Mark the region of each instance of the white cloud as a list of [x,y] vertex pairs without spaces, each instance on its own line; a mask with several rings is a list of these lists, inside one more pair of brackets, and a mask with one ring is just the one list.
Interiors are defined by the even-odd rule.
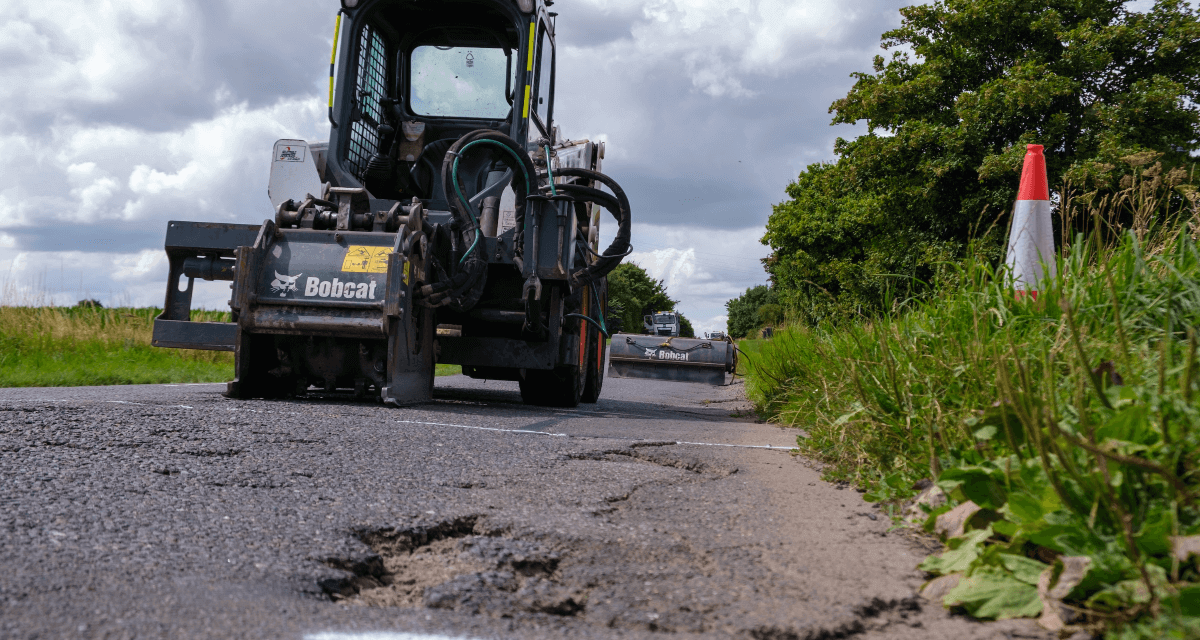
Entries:
[[[9,2],[0,9],[0,17],[6,37],[0,47],[0,58],[8,59],[11,63],[0,68],[0,93],[6,104],[23,111],[56,113],[66,103],[103,103],[116,101],[151,75],[161,74],[166,62],[172,61],[172,71],[179,72],[177,52],[194,44],[185,26],[197,20],[187,3],[177,0],[152,0],[100,1],[82,4],[71,0],[42,0],[37,2]],[[172,33],[171,39],[145,37],[145,29]]]
[[197,121],[182,129],[157,132],[140,130],[132,126],[91,126],[76,122],[57,126],[50,137],[14,134],[15,143],[29,154],[0,156],[0,172],[30,177],[31,187],[20,187],[20,195],[6,191],[0,197],[8,212],[0,226],[21,227],[44,225],[48,219],[68,223],[99,223],[106,220],[136,221],[169,219],[186,207],[190,215],[229,220],[239,216],[247,220],[259,220],[268,209],[265,186],[269,172],[269,150],[276,139],[292,137],[321,137],[319,124],[324,116],[318,97],[285,100],[253,110],[242,103],[222,110],[209,119]]
[[736,3],[725,0],[656,0],[649,2],[638,0],[585,0],[595,11],[640,16],[629,29],[631,42],[620,42],[605,49],[609,59],[622,67],[654,65],[665,61],[680,62],[695,89],[713,97],[750,98],[759,92],[747,88],[741,79],[748,73],[775,77],[838,54],[838,48],[825,46],[843,35],[844,28],[861,10],[859,6],[812,0],[754,0]]
[[[19,278],[23,286],[73,304],[84,292],[108,302],[161,305],[167,270],[161,234],[168,218],[257,223],[267,216],[268,151],[276,138],[327,139],[324,86],[335,4],[270,0],[217,3],[200,0],[11,0],[0,4],[0,100],[0,279]],[[558,4],[558,92],[555,112],[566,135],[607,141],[604,169],[625,187],[634,208],[636,259],[664,280],[698,330],[721,328],[726,300],[767,279],[760,262],[767,249],[758,243],[771,204],[784,198],[784,186],[808,163],[829,158],[833,136],[854,134],[828,127],[827,105],[848,90],[850,71],[868,69],[882,30],[898,23],[898,0],[833,3],[804,0],[577,0]],[[227,283],[197,288],[196,303],[219,309],[228,297]]]
[[[0,233],[0,291],[5,292],[5,304],[39,304],[72,305],[82,299],[97,299],[107,306],[161,306],[166,289],[167,257],[161,249],[145,249],[137,252],[119,253],[72,251],[13,251],[5,246],[4,235]],[[193,296],[193,307],[226,310],[229,294],[228,283],[196,281]]]
[[[680,302],[676,307],[690,319],[697,331],[725,330],[725,301],[743,293],[747,288],[765,283],[768,279],[760,261],[770,251],[758,241],[764,231],[756,226],[735,230],[642,224],[634,224],[632,242],[635,251],[626,260],[637,264],[646,270],[651,277],[663,280],[669,295]],[[601,246],[605,248],[615,232],[615,224],[602,224]]]

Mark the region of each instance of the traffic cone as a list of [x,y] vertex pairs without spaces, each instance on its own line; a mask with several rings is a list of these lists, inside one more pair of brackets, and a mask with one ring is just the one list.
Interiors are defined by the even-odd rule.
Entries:
[[1056,258],[1049,200],[1047,175],[1042,145],[1029,144],[1025,155],[1019,193],[1014,206],[1008,245],[1006,263],[1012,278],[1018,300],[1027,294],[1036,300],[1040,284],[1045,280],[1056,276]]

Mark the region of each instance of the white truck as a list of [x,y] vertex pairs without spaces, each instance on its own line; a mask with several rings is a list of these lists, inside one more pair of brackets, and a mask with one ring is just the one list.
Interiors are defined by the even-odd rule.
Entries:
[[656,312],[652,314],[644,316],[644,332],[651,335],[662,336],[676,337],[680,336],[681,328],[680,318],[678,314],[673,312]]

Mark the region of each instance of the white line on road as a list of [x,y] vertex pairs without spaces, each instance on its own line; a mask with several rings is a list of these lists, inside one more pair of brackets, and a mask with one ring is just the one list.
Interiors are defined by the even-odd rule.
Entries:
[[304,640],[474,640],[470,638],[396,632],[380,632],[350,633],[326,632],[317,634],[309,634],[304,636]]
[[140,406],[149,406],[171,408],[177,408],[194,409],[194,407],[185,405],[153,405],[129,401],[117,400],[109,400],[105,403],[126,404]]
[[394,421],[403,424],[413,424],[450,427],[456,428],[511,433],[524,433],[560,437],[570,437],[569,434],[543,432],[541,431],[516,429],[506,429],[454,424],[429,422],[401,420]]
[[[642,442],[646,439],[640,439],[589,435],[587,436],[539,431],[526,429],[511,429],[421,421],[396,420],[395,423],[445,427],[506,433],[530,434],[557,437],[584,437],[598,439],[606,439],[636,442]],[[775,450],[780,451],[791,451],[793,447],[776,446],[772,445],[750,445],[723,443],[679,441],[672,441],[677,445],[687,445]],[[121,400],[108,400],[107,403],[126,404],[130,405],[193,409],[194,407],[183,405],[153,405]],[[262,413],[276,413],[240,408],[231,408],[227,411]],[[288,415],[299,415],[294,412]]]
[[[641,439],[589,435],[585,436],[520,429],[507,429],[456,424],[401,420],[396,420],[397,423],[435,426],[508,433],[516,433],[531,434],[558,437],[586,437],[590,439],[607,439],[637,442],[646,441]],[[780,451],[790,451],[792,447],[786,447],[769,445],[744,445],[738,444],[673,441],[677,445],[690,445],[724,447],[760,449],[768,449]]]

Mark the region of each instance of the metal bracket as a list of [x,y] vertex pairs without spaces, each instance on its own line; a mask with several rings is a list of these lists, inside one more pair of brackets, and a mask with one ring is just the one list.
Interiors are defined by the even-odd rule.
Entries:
[[366,194],[366,190],[362,188],[332,187],[329,190],[330,194],[337,196],[338,208],[336,225],[336,229],[340,231],[346,231],[351,230],[351,219],[352,207],[354,196],[362,196]]

